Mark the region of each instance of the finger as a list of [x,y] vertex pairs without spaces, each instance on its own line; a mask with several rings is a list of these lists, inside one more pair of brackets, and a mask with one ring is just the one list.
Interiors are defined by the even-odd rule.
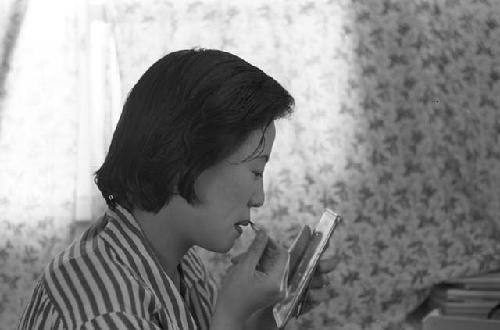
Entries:
[[308,292],[303,304],[302,313],[300,314],[304,314],[313,309],[322,303],[328,300],[330,298],[329,297],[328,293],[324,290],[310,289]]
[[293,315],[299,316],[307,313],[312,309],[315,307],[314,302],[312,302],[309,296],[307,291],[306,291],[300,300],[301,300],[295,309],[293,313]]
[[321,268],[321,264],[320,261],[314,269],[313,276],[312,275],[313,280],[315,278],[322,277],[324,272],[325,271]]
[[273,260],[268,260],[272,262],[268,263],[269,270],[268,274],[279,279],[282,284],[283,279],[287,274],[289,270],[289,266],[290,258],[288,251],[281,247],[275,244]]
[[321,274],[317,275],[315,274],[312,279],[309,285],[309,288],[313,289],[317,289],[322,288],[325,286],[326,282],[324,278]]
[[310,240],[311,234],[311,230],[308,225],[304,225],[289,249],[290,255],[290,269],[291,273],[294,273],[297,266],[301,259],[301,258],[305,251]]
[[323,289],[312,289],[312,288],[308,291],[307,296],[307,301],[311,302],[315,306],[330,299],[329,295],[327,290]]
[[302,304],[302,307],[301,307],[299,316],[302,315],[306,314],[312,310],[316,305],[307,297],[306,297]]
[[255,269],[256,266],[263,253],[269,238],[265,230],[261,229],[255,231],[256,235],[254,239],[248,249],[246,253],[244,253],[240,260],[247,265],[251,269]]
[[[303,315],[309,312],[323,302],[327,301],[329,298],[328,294],[323,290],[309,290],[303,300],[299,315]],[[297,313],[297,309],[296,308],[293,314],[294,315],[298,314]]]
[[267,241],[266,245],[262,254],[255,269],[261,272],[268,273],[273,266],[278,255],[279,251],[277,250],[278,248],[277,244],[269,237]]
[[290,259],[288,251],[278,245],[274,244],[273,251],[268,253],[263,253],[263,258],[268,258],[262,262],[263,266],[261,272],[267,275],[267,283],[273,290],[276,294],[276,298],[275,303],[285,298],[288,294],[288,281],[289,259]]
[[320,259],[318,266],[316,269],[316,271],[322,274],[325,274],[330,272],[336,267],[337,263],[334,257],[327,257],[329,258],[324,258]]
[[243,253],[241,254],[240,254],[231,258],[231,262],[232,264],[236,264],[240,262],[244,257],[244,253]]
[[283,271],[283,273],[280,286],[280,292],[284,292],[285,296],[288,296],[288,282],[289,270],[290,256],[288,252],[288,251],[285,250],[286,256],[287,257],[285,265]]
[[330,243],[331,239],[331,236],[327,241],[325,248],[323,252],[323,253],[329,249],[331,245]]

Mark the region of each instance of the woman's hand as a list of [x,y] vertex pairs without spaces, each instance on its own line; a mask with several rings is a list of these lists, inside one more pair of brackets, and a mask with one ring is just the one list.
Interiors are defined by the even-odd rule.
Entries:
[[233,265],[229,267],[224,278],[219,292],[214,315],[214,319],[230,319],[232,324],[239,324],[243,325],[250,316],[258,310],[264,308],[271,306],[284,298],[285,291],[280,288],[285,269],[287,269],[289,261],[289,256],[286,250],[274,244],[267,245],[269,238],[264,230],[258,230],[254,239],[247,252],[233,259]]
[[[326,285],[325,275],[331,271],[334,267],[333,258],[326,258],[321,259],[314,273],[308,288],[305,294],[304,300],[299,312],[295,311],[293,315],[299,316],[308,312],[321,303],[330,299],[327,293],[324,289],[325,283]],[[252,315],[248,320],[246,330],[257,330],[267,329],[265,330],[277,329],[275,320],[274,319],[272,306],[259,310]]]
[[325,288],[327,284],[327,279],[325,275],[333,270],[335,266],[333,258],[324,258],[320,260],[320,261],[313,274],[313,276],[307,289],[306,288],[305,296],[299,310],[295,311],[293,315],[299,316],[305,314],[320,304],[330,299],[330,298]]
[[[308,312],[323,302],[328,300],[329,297],[325,289],[327,282],[326,274],[330,272],[335,268],[335,264],[333,258],[321,258],[315,269],[312,277],[303,297],[301,299],[302,303],[297,308],[293,315],[299,316]],[[311,235],[310,227],[305,227],[293,245],[290,252],[290,272],[289,279],[291,279],[307,247],[307,244]],[[326,248],[330,245],[328,240]]]

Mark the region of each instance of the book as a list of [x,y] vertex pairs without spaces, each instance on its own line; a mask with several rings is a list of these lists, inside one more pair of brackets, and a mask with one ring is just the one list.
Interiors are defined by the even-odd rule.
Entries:
[[500,320],[490,320],[464,316],[456,316],[442,315],[438,310],[434,310],[426,316],[423,320],[422,325],[423,330],[496,330],[500,329]]
[[500,272],[494,272],[470,277],[453,279],[445,281],[433,287],[429,299],[429,306],[436,309],[443,315],[486,319],[490,313],[500,302]]
[[458,288],[437,288],[432,292],[432,296],[448,301],[474,301],[481,300],[479,301],[490,300],[500,302],[500,291],[494,290],[473,290]]
[[451,285],[459,287],[466,289],[493,290],[500,290],[500,272],[493,272],[491,273],[483,274],[481,275],[463,278],[459,278],[448,280],[442,283],[446,285]]

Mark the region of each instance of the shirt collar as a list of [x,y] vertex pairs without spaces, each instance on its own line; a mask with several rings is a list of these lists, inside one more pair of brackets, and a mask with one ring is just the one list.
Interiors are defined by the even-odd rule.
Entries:
[[[157,267],[161,274],[166,277],[172,286],[175,287],[173,280],[168,275],[165,271],[151,245],[145,235],[141,227],[133,215],[125,208],[118,204],[117,203],[114,209],[109,208],[106,212],[111,221],[112,229],[118,229],[124,233],[127,240],[131,240],[135,245],[138,251],[146,251],[147,253],[144,257]],[[199,272],[197,269],[193,269],[192,264],[193,253],[191,249],[182,257],[180,264],[182,271],[183,280],[187,287],[192,288],[201,280]],[[142,273],[141,276],[147,276],[147,274]]]
[[[174,283],[163,269],[158,259],[139,224],[132,214],[122,206],[118,205],[113,209],[108,208],[105,215],[105,219],[107,223],[105,231],[108,235],[108,240],[116,249],[116,251],[127,250],[127,258],[123,258],[117,253],[118,257],[136,274],[140,277],[143,282],[153,290],[165,306],[179,305],[184,305],[185,301],[176,287]],[[182,272],[185,286],[188,288],[188,292],[202,292],[206,295],[208,294],[201,282],[204,278],[204,270],[201,266],[201,262],[192,247],[183,257],[181,261]],[[180,313],[180,318],[189,318],[187,311],[181,308]],[[194,323],[194,318],[190,320]]]

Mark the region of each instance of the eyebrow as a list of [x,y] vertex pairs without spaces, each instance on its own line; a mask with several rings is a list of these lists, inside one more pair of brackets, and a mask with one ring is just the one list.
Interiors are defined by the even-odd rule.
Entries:
[[265,162],[266,164],[269,160],[270,156],[269,154],[265,154],[261,155],[252,157],[248,157],[241,162],[249,162],[261,159],[263,159]]
[[253,158],[256,159],[264,159],[266,163],[269,161],[269,155],[260,155],[260,156]]

